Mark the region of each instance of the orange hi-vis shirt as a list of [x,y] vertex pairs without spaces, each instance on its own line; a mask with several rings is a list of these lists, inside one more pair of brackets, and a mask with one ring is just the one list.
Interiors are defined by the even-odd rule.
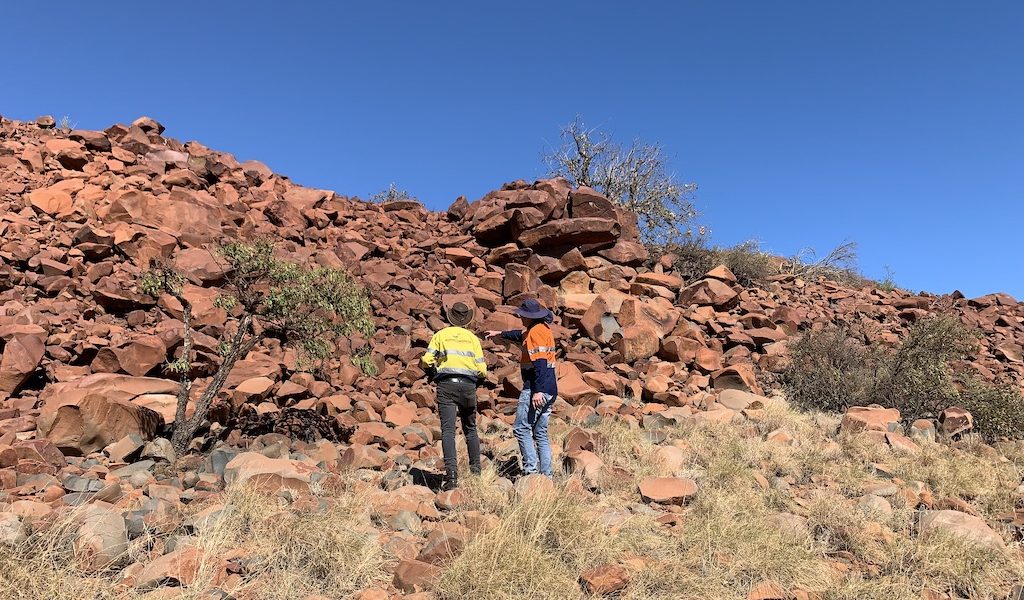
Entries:
[[529,383],[534,392],[541,392],[557,397],[556,348],[552,332],[549,326],[543,322],[539,322],[532,325],[527,331],[513,330],[502,332],[502,337],[522,344],[521,367],[524,383]]
[[555,352],[556,348],[550,327],[543,323],[539,323],[531,327],[526,333],[524,340],[521,358],[521,364],[532,364],[539,359],[545,359],[549,365],[553,366],[555,363]]

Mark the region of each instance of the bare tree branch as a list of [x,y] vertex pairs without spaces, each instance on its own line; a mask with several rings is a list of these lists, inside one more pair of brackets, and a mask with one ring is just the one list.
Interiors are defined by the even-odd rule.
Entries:
[[641,228],[642,241],[649,244],[666,243],[680,237],[697,213],[690,199],[696,188],[695,183],[677,183],[674,175],[668,171],[662,148],[659,144],[647,144],[636,138],[627,148],[616,144],[610,135],[595,128],[588,129],[578,117],[561,130],[561,147],[548,151],[543,157],[552,175],[564,177],[574,185],[592,187],[613,201],[638,215]]

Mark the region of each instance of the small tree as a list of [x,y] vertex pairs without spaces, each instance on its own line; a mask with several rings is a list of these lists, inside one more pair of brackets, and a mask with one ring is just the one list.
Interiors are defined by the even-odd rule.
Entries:
[[661,145],[634,140],[628,147],[615,143],[610,135],[595,128],[587,128],[578,116],[561,130],[561,146],[546,151],[543,157],[550,170],[551,175],[564,177],[574,185],[592,187],[613,201],[638,214],[642,239],[646,244],[663,244],[675,239],[697,214],[690,200],[697,184],[678,182],[669,170]]
[[165,293],[177,299],[183,307],[183,342],[180,356],[168,364],[168,370],[180,377],[172,444],[179,453],[184,452],[205,420],[212,404],[237,361],[245,357],[261,339],[272,337],[297,345],[305,359],[317,367],[330,357],[332,337],[359,332],[367,336],[373,332],[369,300],[363,289],[344,271],[322,267],[309,268],[274,257],[274,244],[266,241],[229,243],[219,250],[229,267],[224,294],[217,299],[217,305],[228,310],[233,322],[219,348],[222,360],[212,379],[199,398],[192,418],[186,418],[186,409],[194,383],[192,373],[193,349],[192,306],[182,292],[185,278],[167,265],[159,265],[143,276],[140,285],[143,292],[155,296]]

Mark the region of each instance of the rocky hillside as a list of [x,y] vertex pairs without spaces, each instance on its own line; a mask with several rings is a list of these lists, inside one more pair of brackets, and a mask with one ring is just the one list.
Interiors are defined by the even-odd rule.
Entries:
[[[636,219],[589,188],[573,189],[563,180],[509,183],[473,202],[459,197],[444,214],[431,212],[412,199],[376,204],[294,184],[257,161],[239,162],[229,154],[163,137],[163,126],[148,117],[101,131],[63,131],[42,117],[33,124],[0,119],[0,499],[0,543],[25,539],[58,515],[70,516],[76,547],[88,546],[86,572],[116,573],[121,595],[174,585],[178,594],[195,586],[171,573],[185,560],[204,564],[202,548],[175,540],[201,538],[188,508],[231,505],[224,484],[254,479],[291,501],[333,485],[368,498],[374,516],[366,526],[378,537],[382,569],[337,597],[366,588],[365,599],[432,589],[445,598],[467,593],[452,582],[462,547],[480,531],[499,532],[538,494],[526,478],[517,493],[510,489],[516,446],[509,432],[520,384],[514,349],[495,343],[486,347],[490,377],[480,392],[481,426],[493,481],[466,492],[435,495],[428,487],[442,470],[433,394],[416,364],[432,332],[443,326],[438,309],[460,299],[477,307],[476,330],[515,328],[514,306],[530,295],[555,308],[560,364],[555,447],[568,475],[557,484],[607,503],[609,528],[628,515],[651,517],[671,537],[701,505],[713,448],[696,449],[688,440],[715,432],[741,446],[756,438],[755,456],[778,447],[836,455],[866,477],[837,496],[843,502],[893,507],[903,521],[868,520],[895,538],[915,539],[922,522],[900,511],[923,511],[935,526],[981,536],[1001,554],[1015,534],[1018,473],[982,492],[893,474],[881,455],[866,463],[862,448],[835,441],[837,423],[816,427],[772,398],[772,374],[785,365],[789,338],[828,323],[845,324],[871,342],[896,343],[911,324],[933,313],[953,314],[984,333],[971,362],[984,377],[1024,384],[1024,305],[1001,293],[971,299],[861,288],[780,275],[761,288],[743,288],[724,266],[693,282],[673,274],[671,257],[651,257],[639,242]],[[170,262],[189,277],[184,293],[195,309],[199,378],[212,374],[229,314],[214,303],[226,271],[212,250],[227,239],[278,239],[280,250],[294,260],[348,269],[370,290],[378,333],[371,339],[340,340],[336,358],[321,377],[301,370],[295,352],[267,340],[236,366],[194,456],[174,457],[163,437],[173,420],[177,384],[161,370],[182,346],[181,305],[171,296],[154,299],[139,293],[138,278],[155,259]],[[836,473],[745,464],[744,492],[777,494],[768,511],[806,535],[808,560],[831,564],[827,581],[882,577],[879,565],[849,548],[825,550],[807,506]],[[647,596],[641,583],[657,552],[632,550],[569,566],[574,594],[626,593],[638,597],[680,597],[670,583]],[[900,414],[869,408],[845,416],[843,434],[860,431],[886,456],[934,456],[935,429],[899,429]],[[766,571],[763,577],[734,573],[716,597],[791,598],[827,594],[798,577]],[[202,584],[242,596],[264,574],[246,561],[227,559],[220,580]],[[965,595],[941,577],[920,573],[907,580],[938,598]],[[369,378],[351,363],[351,355],[368,349],[379,374]],[[480,498],[505,489],[508,501],[489,506]],[[1004,573],[1018,573],[1016,558]]]

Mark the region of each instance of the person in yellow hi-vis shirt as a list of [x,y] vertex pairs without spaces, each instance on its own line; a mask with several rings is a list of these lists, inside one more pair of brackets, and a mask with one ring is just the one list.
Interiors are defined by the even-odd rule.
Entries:
[[455,436],[456,415],[460,419],[468,450],[470,470],[473,474],[480,474],[480,448],[476,422],[477,418],[476,387],[486,379],[487,372],[485,360],[480,342],[476,335],[464,327],[473,320],[473,311],[464,303],[456,302],[445,313],[450,325],[433,335],[421,362],[431,380],[437,384],[437,403],[441,422],[443,454],[446,474],[442,489],[452,489],[458,486],[458,475]]

